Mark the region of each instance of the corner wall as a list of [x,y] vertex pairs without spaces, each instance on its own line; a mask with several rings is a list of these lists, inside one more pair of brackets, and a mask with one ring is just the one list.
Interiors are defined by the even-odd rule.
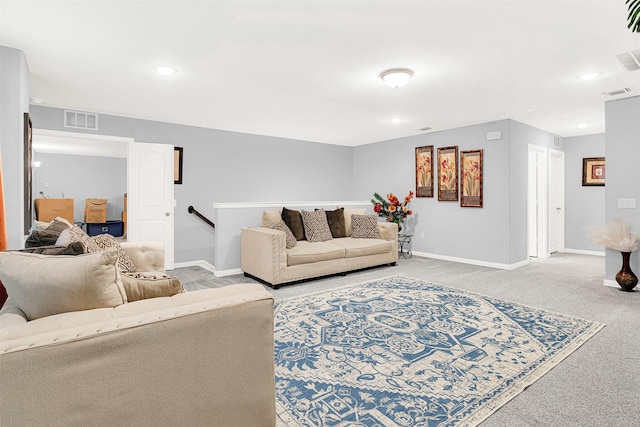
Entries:
[[[637,162],[640,157],[640,96],[605,102],[606,136],[605,134],[606,172],[605,203],[605,221],[609,222],[619,218],[627,222],[636,232],[640,232],[640,216],[637,211],[640,206],[640,169]],[[620,252],[606,248],[605,257],[605,280],[615,280],[615,275],[620,269],[622,264]],[[631,268],[636,274],[640,274],[640,251],[635,251],[631,256]],[[620,198],[629,199],[635,199],[637,208],[633,209],[624,209],[618,208],[618,202]]]
[[24,123],[23,114],[29,111],[29,87],[30,75],[27,63],[23,52],[16,49],[0,46],[0,147],[4,184],[4,191],[6,215],[6,225],[8,237],[8,248],[13,249],[23,248],[26,237],[24,233],[24,185],[23,164]]

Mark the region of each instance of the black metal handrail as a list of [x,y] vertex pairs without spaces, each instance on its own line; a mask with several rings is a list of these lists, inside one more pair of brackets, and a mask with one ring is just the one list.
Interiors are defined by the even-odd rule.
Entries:
[[189,206],[188,208],[188,212],[192,214],[194,214],[205,222],[213,228],[215,228],[215,224],[199,212],[192,206]]

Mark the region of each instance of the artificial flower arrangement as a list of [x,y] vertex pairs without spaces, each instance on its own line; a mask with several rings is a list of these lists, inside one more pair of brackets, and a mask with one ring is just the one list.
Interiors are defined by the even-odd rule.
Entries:
[[414,196],[413,192],[409,190],[409,194],[405,197],[403,202],[400,202],[398,198],[392,193],[389,193],[385,199],[377,193],[374,193],[374,198],[370,200],[374,206],[373,210],[381,217],[385,218],[389,222],[393,222],[398,224],[402,223],[407,216],[413,213],[409,208],[409,204]]

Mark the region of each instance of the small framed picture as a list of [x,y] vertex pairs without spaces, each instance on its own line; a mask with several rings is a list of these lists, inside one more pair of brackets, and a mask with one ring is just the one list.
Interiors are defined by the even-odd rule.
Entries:
[[416,184],[416,197],[434,197],[433,184],[433,146],[425,146],[415,148]]
[[174,147],[174,184],[182,184],[183,157],[183,147]]
[[590,158],[583,158],[582,182],[582,186],[604,186],[606,176],[605,161],[605,157],[594,157]]
[[437,149],[438,157],[438,201],[458,201],[458,146],[451,146],[449,147],[441,147]]
[[460,203],[461,207],[483,207],[483,168],[482,161],[483,149],[476,150],[462,151],[460,154],[460,165],[461,169],[460,180],[461,196]]

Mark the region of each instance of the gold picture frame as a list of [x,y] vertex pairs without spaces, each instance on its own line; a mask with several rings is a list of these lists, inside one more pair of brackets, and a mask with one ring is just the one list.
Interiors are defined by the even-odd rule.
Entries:
[[460,203],[461,207],[483,207],[483,166],[482,162],[483,152],[482,148],[477,150],[469,150],[460,152]]
[[433,182],[434,184],[433,173],[433,145],[429,146],[418,147],[415,149],[416,197],[434,197]]
[[590,158],[583,158],[582,179],[582,186],[605,186],[606,170],[605,157],[592,157]]
[[437,152],[438,158],[438,201],[458,201],[458,146],[450,146],[448,147],[440,147]]

